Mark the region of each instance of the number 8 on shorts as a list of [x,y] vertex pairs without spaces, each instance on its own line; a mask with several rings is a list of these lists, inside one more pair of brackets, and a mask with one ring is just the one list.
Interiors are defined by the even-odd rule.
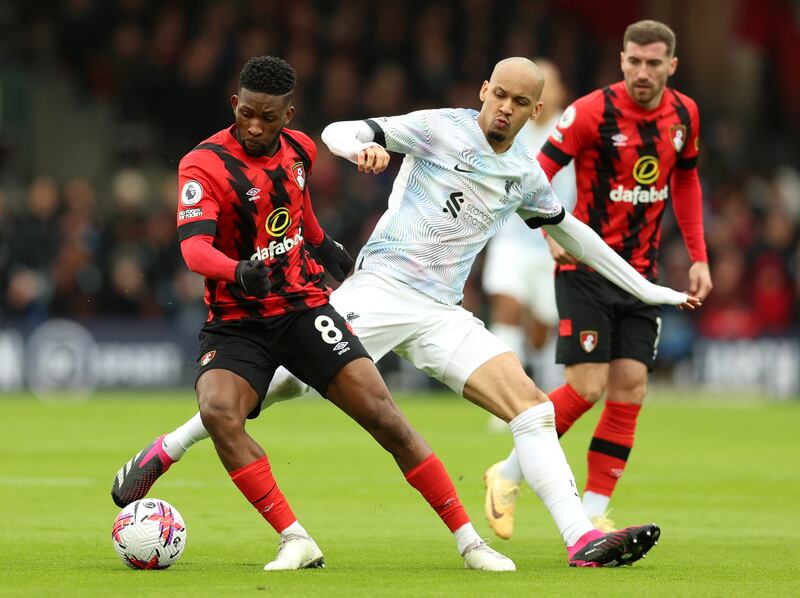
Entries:
[[321,334],[323,341],[329,344],[335,344],[341,341],[343,336],[341,330],[335,326],[334,321],[328,315],[319,315],[314,321],[314,326]]

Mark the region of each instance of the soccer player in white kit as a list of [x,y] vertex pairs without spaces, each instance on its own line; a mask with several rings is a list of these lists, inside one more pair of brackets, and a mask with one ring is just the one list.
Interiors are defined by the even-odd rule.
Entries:
[[[697,298],[648,282],[614,252],[591,229],[565,212],[535,158],[536,150],[514,137],[526,122],[537,117],[541,109],[540,95],[545,80],[534,63],[522,57],[501,60],[480,90],[481,112],[464,109],[427,110],[394,117],[333,123],[321,135],[332,152],[358,165],[359,172],[380,174],[390,162],[387,150],[406,154],[389,199],[388,208],[356,260],[356,272],[331,294],[331,304],[345,316],[375,361],[392,350],[460,394],[508,422],[527,482],[547,507],[565,541],[570,566],[616,566],[637,561],[654,545],[661,531],[655,524],[632,527],[605,535],[593,527],[583,511],[571,471],[556,436],[553,405],[525,373],[517,356],[485,328],[482,322],[460,306],[463,287],[476,255],[507,219],[517,214],[533,229],[542,226],[563,247],[621,287],[649,303],[675,305],[691,309],[700,304]],[[198,416],[164,437],[163,446],[173,461],[205,435]],[[305,386],[285,370],[277,370],[266,403],[301,395]]]
[[[543,234],[533,234],[521,218],[511,218],[487,244],[483,268],[482,283],[484,292],[488,295],[490,312],[489,329],[521,358],[522,363],[531,363],[536,384],[546,392],[562,383],[563,367],[556,363],[554,326],[558,323],[558,313],[555,299],[554,276],[555,264]],[[519,131],[518,138],[536,152],[544,144],[561,116],[566,95],[566,91],[557,67],[545,58],[534,61],[544,75],[546,82],[541,98],[543,105],[540,116],[536,120],[530,121]],[[571,211],[576,199],[575,167],[571,163],[556,174],[550,184],[566,210]],[[504,421],[492,418],[490,427],[505,430]]]

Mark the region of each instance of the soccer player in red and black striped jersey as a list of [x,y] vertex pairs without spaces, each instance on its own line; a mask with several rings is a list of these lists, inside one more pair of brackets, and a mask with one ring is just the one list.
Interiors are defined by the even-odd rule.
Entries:
[[[291,100],[297,79],[291,66],[280,58],[264,56],[250,59],[241,72],[238,93],[231,98],[235,124],[209,137],[180,160],[177,223],[182,252],[189,269],[205,277],[205,298],[210,312],[201,332],[196,387],[201,417],[190,421],[194,439],[210,434],[220,459],[238,488],[282,538],[277,558],[264,567],[269,570],[323,566],[323,554],[297,520],[276,483],[264,450],[245,430],[245,420],[257,416],[276,368],[284,366],[357,421],[393,456],[408,481],[425,498],[454,535],[458,549],[469,569],[514,570],[514,563],[487,546],[474,529],[441,462],[398,409],[366,350],[345,321],[329,304],[322,266],[342,281],[354,264],[342,247],[323,233],[312,211],[308,186],[317,150],[310,137],[287,127],[296,112]],[[155,440],[120,469],[111,492],[120,507],[144,496],[155,481],[186,449],[166,435]]]
[[[703,300],[712,288],[703,233],[701,189],[697,173],[699,114],[694,100],[666,86],[667,80],[676,70],[675,35],[667,25],[647,19],[630,25],[624,34],[621,64],[624,80],[584,96],[568,107],[537,158],[549,178],[574,159],[578,191],[574,215],[595,230],[605,241],[650,281],[655,279],[660,236],[660,224],[666,204],[670,200],[692,263],[689,273],[689,293]],[[646,394],[648,372],[654,365],[661,324],[660,308],[643,303],[577,261],[549,238],[550,250],[557,263],[556,298],[560,317],[557,362],[565,364],[565,384],[548,394],[555,406],[557,434],[564,435],[578,418],[605,394],[605,404],[588,450],[588,478],[583,499],[584,509],[595,525],[606,532],[614,524],[606,517],[610,498],[624,470],[633,444],[636,421]],[[502,476],[488,492],[495,492],[497,501],[512,505],[520,475],[513,452],[499,469]]]

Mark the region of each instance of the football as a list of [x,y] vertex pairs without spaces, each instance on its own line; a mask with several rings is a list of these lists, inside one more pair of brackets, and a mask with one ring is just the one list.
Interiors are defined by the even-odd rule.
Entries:
[[120,511],[114,522],[112,533],[113,545],[123,562],[133,569],[162,569],[168,567],[177,561],[183,553],[186,542],[186,527],[180,514],[174,507],[165,501],[153,498],[144,498],[130,504]]

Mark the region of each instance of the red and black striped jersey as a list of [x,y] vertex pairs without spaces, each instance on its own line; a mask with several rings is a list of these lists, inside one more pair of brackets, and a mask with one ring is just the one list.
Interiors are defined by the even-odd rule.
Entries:
[[284,129],[280,136],[280,147],[273,156],[253,157],[247,155],[234,135],[235,125],[211,136],[185,155],[179,165],[180,198],[177,213],[178,236],[181,242],[195,235],[213,236],[213,247],[233,261],[263,259],[270,272],[271,291],[263,300],[244,295],[237,283],[205,278],[205,300],[209,308],[209,320],[234,320],[252,317],[271,317],[326,304],[330,290],[325,285],[323,268],[307,253],[303,232],[303,207],[307,192],[307,182],[316,154],[315,143],[302,132]]
[[699,113],[695,102],[689,97],[666,87],[660,105],[652,110],[647,110],[631,100],[622,81],[583,96],[566,109],[557,126],[539,154],[539,161],[550,178],[571,159],[575,160],[577,199],[573,214],[598,233],[604,241],[647,278],[655,280],[660,234],[660,224],[667,200],[700,202],[700,196],[673,197],[671,191],[674,182],[673,175],[676,169],[696,170],[698,153]]

